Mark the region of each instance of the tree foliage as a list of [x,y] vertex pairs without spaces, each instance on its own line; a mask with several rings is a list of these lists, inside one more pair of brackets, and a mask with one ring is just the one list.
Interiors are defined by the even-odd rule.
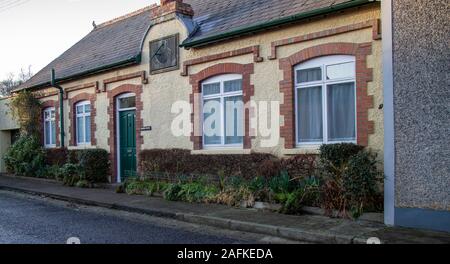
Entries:
[[28,80],[33,76],[33,74],[31,70],[31,66],[29,66],[26,70],[22,68],[18,74],[17,75],[13,73],[9,73],[6,79],[0,81],[0,97],[3,96],[9,96],[12,90]]
[[16,119],[20,126],[22,135],[35,137],[40,139],[41,128],[41,102],[35,96],[32,92],[28,91],[22,91],[12,98],[9,104],[10,109],[13,116]]

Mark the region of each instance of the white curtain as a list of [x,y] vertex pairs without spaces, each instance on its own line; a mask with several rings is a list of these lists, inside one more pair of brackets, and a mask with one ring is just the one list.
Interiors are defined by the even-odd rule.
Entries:
[[242,96],[236,96],[232,97],[224,97],[225,107],[225,112],[224,110],[225,116],[225,144],[243,144],[244,128],[244,107],[243,100]]
[[204,138],[204,143],[207,145],[214,145],[222,143],[221,126],[221,101],[220,97],[215,99],[204,100],[203,110],[204,112],[204,118],[203,122],[204,126],[203,130]]
[[225,81],[224,84],[224,91],[225,93],[232,92],[241,91],[242,89],[242,80],[234,80],[232,81]]
[[317,87],[302,88],[298,89],[298,139],[300,143],[317,142],[323,142],[323,133],[322,100],[322,86]]
[[90,116],[86,116],[85,119],[85,142],[87,143],[91,142],[91,132],[90,134],[91,126],[91,118]]
[[350,141],[355,140],[356,136],[355,113],[355,89],[353,81],[352,83],[335,84],[327,86],[328,108],[328,133],[329,141]]
[[77,117],[77,142],[80,143],[84,143],[83,135],[84,127],[84,122],[83,117]]

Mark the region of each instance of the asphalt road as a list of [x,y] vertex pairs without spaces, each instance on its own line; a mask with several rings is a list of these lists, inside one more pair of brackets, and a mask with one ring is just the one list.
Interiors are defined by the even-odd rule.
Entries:
[[0,191],[0,244],[8,243],[43,244],[65,244],[68,238],[75,237],[79,238],[82,244],[211,244],[254,243],[262,242],[264,238],[252,234],[228,231],[190,224],[173,220],[92,207],[79,206],[45,198],[41,198],[10,192]]

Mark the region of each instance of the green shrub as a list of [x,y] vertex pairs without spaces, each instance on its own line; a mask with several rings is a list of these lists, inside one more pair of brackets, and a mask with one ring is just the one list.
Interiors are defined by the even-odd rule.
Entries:
[[320,157],[319,155],[321,165],[330,172],[335,173],[339,171],[348,164],[350,158],[362,151],[365,147],[349,143],[343,143],[341,144],[336,144],[322,145],[320,149]]
[[271,178],[269,181],[269,187],[272,193],[284,193],[291,192],[296,187],[294,181],[291,181],[290,177],[287,171],[283,171],[279,176]]
[[90,183],[86,180],[79,180],[75,185],[76,187],[81,188],[89,188],[91,187],[91,183]]
[[128,180],[126,184],[125,191],[127,194],[134,195],[146,195],[151,196],[157,191],[156,184],[155,182],[147,181],[143,181],[136,179],[132,180]]
[[40,101],[34,92],[29,90],[23,90],[12,97],[9,106],[12,116],[18,123],[21,131],[21,135],[29,137],[34,137],[37,139],[39,139],[41,135],[42,115],[42,105]]
[[89,149],[85,150],[77,151],[77,157],[80,166],[83,170],[85,179],[91,183],[104,183],[108,182],[108,176],[110,173],[110,166],[109,155],[107,151],[102,149]]
[[283,206],[280,211],[281,213],[288,214],[299,214],[303,206],[303,200],[304,194],[303,190],[298,189],[294,192],[286,194],[284,198],[284,202]]
[[11,173],[24,176],[31,177],[35,177],[42,176],[45,168],[44,163],[44,151],[41,145],[39,140],[35,137],[25,136],[21,136],[8,150],[4,158],[7,170]]
[[229,188],[237,188],[248,185],[247,181],[243,178],[238,176],[232,176],[227,178],[226,179],[224,184],[224,188],[222,188],[222,190],[228,187]]
[[192,155],[190,150],[176,149],[155,149],[151,150],[145,150],[140,153],[141,161],[141,167],[145,175],[151,175],[152,172],[166,173],[174,175],[209,175],[216,177],[221,170],[224,177],[239,176],[247,179],[251,179],[257,176],[267,177],[271,177],[278,173],[277,164],[279,160],[274,156],[270,154],[260,153],[254,153],[247,155]]
[[314,175],[316,170],[317,155],[298,155],[281,160],[280,170],[281,172],[286,171],[289,176],[293,179],[300,179]]
[[180,200],[180,196],[179,195],[182,189],[181,185],[179,184],[169,184],[164,192],[164,199],[168,200],[169,201],[178,201]]
[[48,166],[45,168],[43,177],[45,177],[49,179],[62,180],[63,175],[61,171],[61,169],[58,165],[54,165],[52,166]]
[[166,186],[162,185],[156,188],[164,189],[164,198],[169,201],[183,201],[192,203],[195,202],[207,202],[212,200],[219,193],[219,189],[215,186],[211,185],[205,185],[201,183],[196,182],[187,183],[183,184],[180,183],[176,184],[169,184]]
[[81,174],[80,166],[75,164],[74,164],[69,163],[64,165],[61,169],[61,173],[63,176],[63,184],[67,186],[72,186],[70,187],[76,186],[76,185],[79,181],[83,179],[83,178]]
[[323,184],[321,188],[321,207],[325,209],[328,214],[331,214],[333,210],[339,211],[343,217],[358,217],[369,208],[376,207],[376,202],[379,196],[378,184],[380,183],[381,174],[377,167],[377,163],[376,156],[367,151],[363,147],[352,144],[338,144],[334,145],[321,146],[320,164],[320,174],[323,179]]
[[265,189],[267,184],[266,180],[262,177],[258,177],[260,176],[254,178],[249,182],[248,187],[252,192],[256,192]]
[[313,177],[309,177],[311,178],[304,179],[299,183],[298,187],[295,191],[282,195],[278,195],[277,198],[283,205],[281,212],[287,214],[300,214],[303,207],[306,206],[315,206],[318,204],[320,196],[320,184],[318,180]]
[[380,194],[379,185],[382,180],[382,175],[377,166],[376,156],[367,151],[363,151],[352,157],[349,161],[348,166],[343,179],[343,184],[345,191],[346,198],[349,202],[351,212],[354,217],[358,217],[363,213],[366,208],[373,208],[380,207],[378,196]]
[[[62,148],[55,148],[53,149],[45,149],[45,165],[50,166],[56,166],[61,167],[67,163],[68,161],[68,155],[69,151],[65,148],[61,149]],[[72,162],[75,163],[77,162]]]
[[215,186],[206,186],[200,183],[187,183],[189,184],[185,184],[181,185],[181,189],[179,193],[178,194],[178,198],[179,200],[192,203],[193,202],[204,202],[211,199],[216,195],[217,195],[219,191],[218,190]]

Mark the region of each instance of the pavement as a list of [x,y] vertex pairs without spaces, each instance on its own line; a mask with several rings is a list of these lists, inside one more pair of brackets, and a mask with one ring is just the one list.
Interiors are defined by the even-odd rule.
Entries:
[[100,209],[75,205],[12,192],[0,191],[0,244],[66,244],[69,238],[77,238],[83,244],[212,244],[256,243],[258,240],[237,237],[221,232],[208,232],[202,227],[190,224],[178,223],[165,219],[148,216],[144,218],[130,214],[118,214],[105,209]]
[[273,212],[236,208],[213,204],[194,204],[179,202],[170,202],[160,198],[141,196],[130,196],[126,194],[118,194],[112,189],[85,189],[66,187],[54,181],[8,176],[2,175],[0,179],[0,189],[42,196],[78,204],[101,207],[165,218],[206,226],[265,235],[305,243],[342,244],[366,244],[369,238],[378,238],[382,244],[450,244],[450,234],[446,233],[396,227],[388,227],[377,221],[361,220],[335,219],[319,215],[304,215],[298,216],[284,215]]

